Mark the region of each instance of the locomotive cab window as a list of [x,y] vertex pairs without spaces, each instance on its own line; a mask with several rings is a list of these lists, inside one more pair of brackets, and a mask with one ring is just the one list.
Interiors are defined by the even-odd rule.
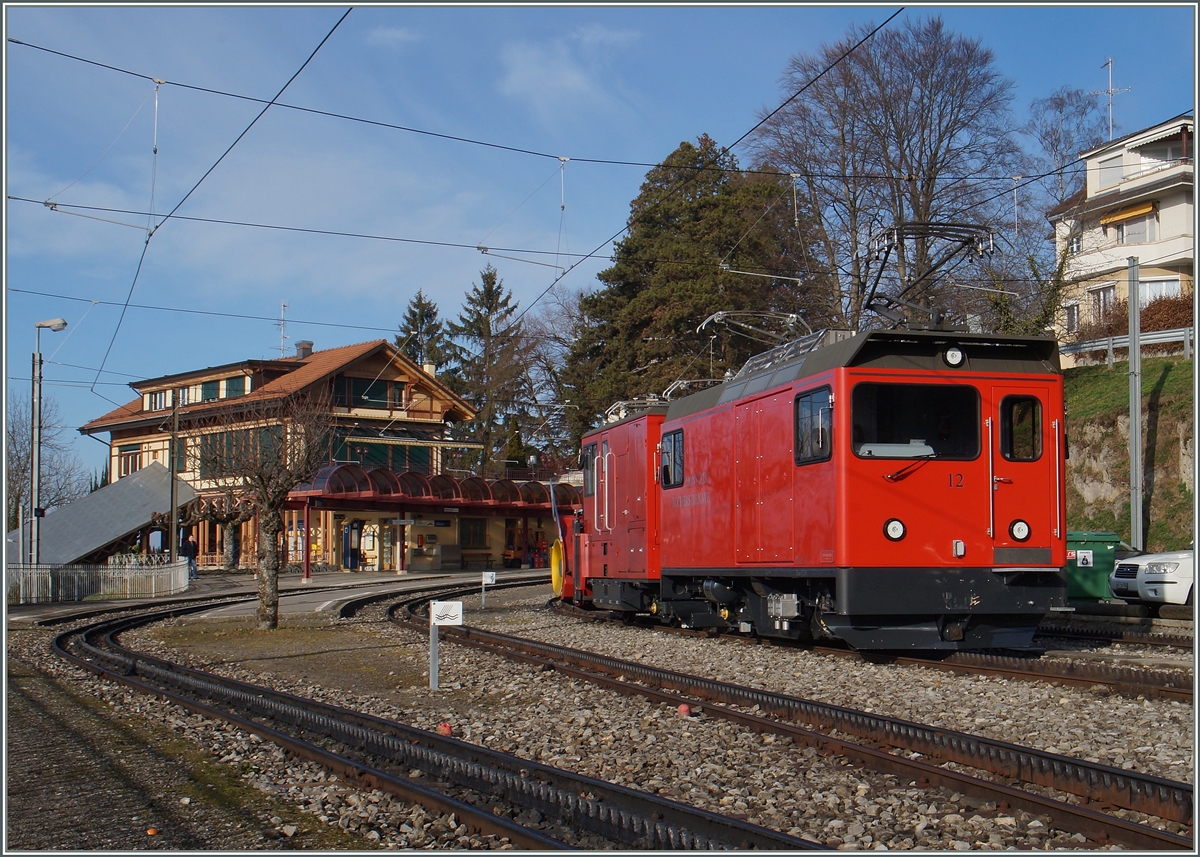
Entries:
[[580,465],[583,472],[583,496],[594,496],[596,489],[596,465],[597,443],[592,443],[584,446],[581,455]]
[[831,392],[829,387],[799,395],[795,398],[795,463],[800,464],[827,460],[831,457],[832,443],[832,421]]
[[853,452],[860,458],[928,458],[967,460],[976,458],[980,451],[980,398],[974,387],[955,385],[860,383],[853,390],[851,408]]
[[1034,461],[1040,458],[1042,453],[1042,421],[1040,400],[1032,396],[1009,396],[1002,400],[1000,411],[1000,445],[1001,453],[1005,459],[1015,461]]
[[684,442],[682,429],[663,434],[661,444],[661,482],[663,488],[670,488],[682,486],[684,479]]

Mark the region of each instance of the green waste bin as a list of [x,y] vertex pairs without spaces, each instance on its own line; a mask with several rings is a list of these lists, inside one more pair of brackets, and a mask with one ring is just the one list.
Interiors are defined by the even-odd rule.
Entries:
[[1067,563],[1068,599],[1112,601],[1108,580],[1115,566],[1115,552],[1122,542],[1117,534],[1110,532],[1067,531],[1068,558]]

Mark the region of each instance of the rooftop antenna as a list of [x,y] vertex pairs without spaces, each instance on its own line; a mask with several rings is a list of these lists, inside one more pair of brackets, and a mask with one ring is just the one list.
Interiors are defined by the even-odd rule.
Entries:
[[1109,126],[1109,140],[1113,140],[1113,95],[1121,93],[1131,91],[1131,87],[1127,87],[1119,89],[1114,89],[1112,83],[1112,73],[1113,61],[1110,56],[1100,68],[1108,68],[1109,85],[1107,89],[1090,93],[1095,95],[1106,94],[1108,98]]
[[286,301],[281,301],[280,318],[277,326],[280,331],[280,342],[279,347],[281,359],[286,358],[286,341],[289,337],[286,336],[285,331],[286,324],[285,315],[288,305]]

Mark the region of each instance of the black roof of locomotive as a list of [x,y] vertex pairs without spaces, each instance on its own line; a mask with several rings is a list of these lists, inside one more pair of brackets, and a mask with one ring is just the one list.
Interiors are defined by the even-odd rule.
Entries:
[[744,371],[722,384],[671,402],[666,419],[677,419],[732,401],[740,399],[836,368],[851,367],[933,370],[949,370],[941,357],[947,347],[955,344],[964,352],[965,359],[960,371],[1042,374],[1061,373],[1057,341],[1051,338],[934,330],[889,330],[861,332],[813,349],[794,358],[772,363],[768,356],[774,352],[786,355],[787,345],[753,358],[762,368],[749,374]]

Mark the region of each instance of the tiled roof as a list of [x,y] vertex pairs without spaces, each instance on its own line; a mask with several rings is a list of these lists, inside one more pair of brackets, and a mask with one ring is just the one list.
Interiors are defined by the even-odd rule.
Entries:
[[[347,365],[389,347],[387,340],[379,339],[361,343],[316,351],[306,358],[294,360],[298,367],[237,399],[221,399],[210,402],[187,405],[188,415],[193,417],[205,410],[224,408],[230,405],[277,399],[302,391],[322,381]],[[90,434],[137,420],[144,416],[149,419],[160,419],[166,411],[158,411],[147,415],[142,409],[141,397],[83,425],[80,429],[81,433]],[[447,396],[456,402],[468,417],[474,416],[474,409],[460,397],[433,379]],[[400,352],[396,352],[401,360],[411,364],[415,373],[422,370]]]
[[[358,344],[317,351],[299,363],[298,368],[241,397],[239,401],[253,401],[280,398],[303,390],[334,373],[345,365],[366,356],[375,350],[385,347],[388,341],[380,339]],[[230,404],[229,400],[220,400],[215,404],[224,405]]]

